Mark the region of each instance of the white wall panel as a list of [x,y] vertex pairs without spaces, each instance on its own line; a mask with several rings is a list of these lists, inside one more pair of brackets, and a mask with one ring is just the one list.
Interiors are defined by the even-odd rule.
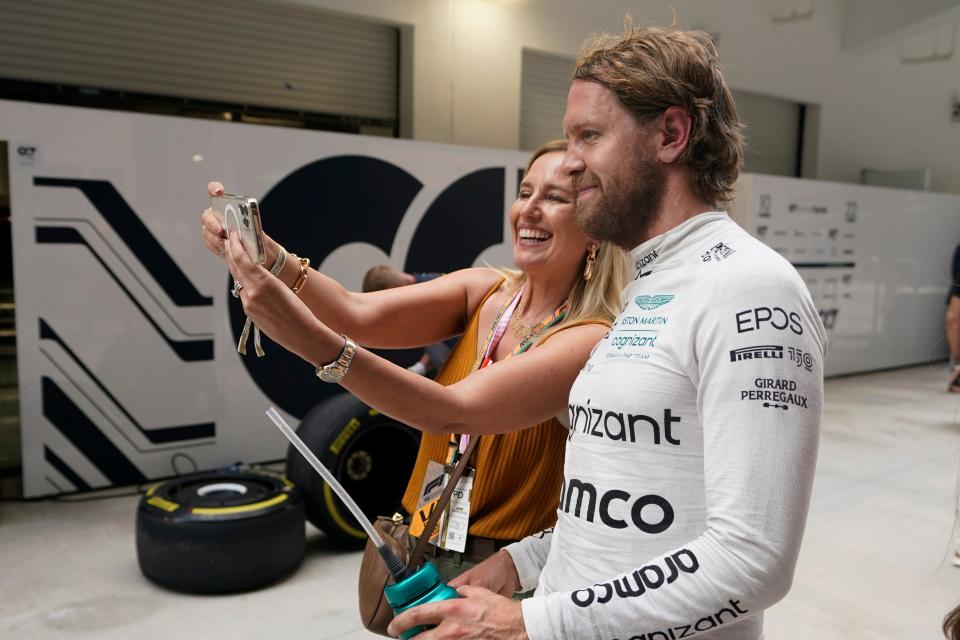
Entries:
[[508,265],[513,261],[506,213],[527,154],[341,134],[0,100],[0,139],[9,141],[24,496],[28,497],[122,484],[134,484],[180,472],[283,458],[287,444],[263,415],[272,403],[293,419],[341,388],[317,382],[311,367],[265,339],[266,358],[242,357],[235,351],[241,320],[225,266],[201,246],[198,220],[209,200],[204,189],[210,179],[221,178],[228,188],[260,199],[265,230],[295,253],[313,258],[313,265],[356,291],[367,268],[384,262],[409,271],[444,271],[485,264]]
[[828,375],[853,373],[942,360],[948,357],[943,325],[953,251],[960,240],[960,196],[748,174],[741,177],[732,214],[737,223],[792,262],[808,286],[827,329],[828,349],[825,371]]

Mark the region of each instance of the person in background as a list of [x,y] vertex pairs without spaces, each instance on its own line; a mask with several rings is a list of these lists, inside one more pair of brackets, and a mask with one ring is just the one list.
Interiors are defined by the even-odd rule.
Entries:
[[383,290],[416,283],[417,281],[414,275],[407,273],[389,265],[382,264],[369,268],[364,276],[361,291],[366,293]]
[[381,264],[370,268],[365,274],[362,285],[362,292],[371,292],[411,284],[430,281],[444,274],[437,272],[413,273],[407,273],[389,265]]
[[[361,292],[366,293],[428,281],[444,275],[438,272],[432,272],[411,274],[386,264],[382,264],[369,268],[363,277]],[[456,338],[425,346],[423,355],[412,365],[408,369],[420,375],[428,375],[440,369],[456,342]]]
[[950,352],[950,378],[947,390],[953,393],[960,393],[960,244],[954,250],[951,266],[951,280],[946,302],[947,306],[945,321],[945,333]]
[[[456,461],[472,435],[482,434],[469,464],[475,469],[465,551],[438,550],[438,569],[448,579],[509,543],[552,525],[556,518],[567,430],[557,418],[567,416],[567,398],[572,381],[620,308],[620,292],[625,283],[627,267],[624,252],[611,243],[594,241],[575,223],[575,193],[569,176],[560,171],[567,144],[562,140],[545,144],[532,154],[509,215],[516,271],[487,268],[463,269],[426,282],[369,293],[352,293],[266,236],[267,260],[263,267],[251,262],[236,236],[225,239],[223,228],[209,209],[202,214],[203,242],[212,253],[225,256],[246,315],[275,342],[314,365],[323,382],[336,382],[372,407],[425,433],[402,504],[407,512],[414,513],[435,468]],[[435,380],[424,378],[374,355],[363,347],[408,348],[434,343],[455,335],[462,336]],[[207,185],[211,196],[224,192],[221,183]]]

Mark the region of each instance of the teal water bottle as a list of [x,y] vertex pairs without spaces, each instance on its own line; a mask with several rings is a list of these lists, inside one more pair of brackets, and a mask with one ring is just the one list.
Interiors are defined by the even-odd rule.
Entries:
[[[458,593],[443,581],[435,566],[429,563],[415,570],[407,567],[393,552],[367,518],[359,506],[349,495],[338,481],[280,415],[273,406],[265,412],[268,416],[306,460],[321,476],[348,508],[366,532],[383,560],[390,574],[395,579],[395,584],[385,587],[384,592],[388,602],[396,614],[424,603],[458,598]],[[400,636],[404,640],[413,637],[428,627],[419,626],[408,630]]]
[[[385,587],[384,592],[388,602],[397,616],[404,611],[425,603],[458,598],[458,593],[443,581],[436,568],[432,563],[427,562],[420,568],[408,576],[391,585]],[[409,629],[400,635],[401,640],[406,640],[413,637],[428,627],[422,625]]]

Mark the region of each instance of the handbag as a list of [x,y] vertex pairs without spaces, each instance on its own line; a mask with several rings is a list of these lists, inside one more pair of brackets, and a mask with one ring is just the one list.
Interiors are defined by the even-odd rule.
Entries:
[[[392,578],[375,546],[368,538],[363,555],[358,580],[358,597],[361,620],[365,628],[374,633],[387,636],[386,629],[395,615],[386,598],[383,590],[389,585]],[[408,526],[397,513],[393,518],[381,516],[372,524],[394,554],[411,570],[420,567],[430,536],[425,534],[418,539],[408,533]],[[447,484],[429,518],[424,531],[433,531],[465,469],[480,436],[472,436],[460,460],[455,467]]]

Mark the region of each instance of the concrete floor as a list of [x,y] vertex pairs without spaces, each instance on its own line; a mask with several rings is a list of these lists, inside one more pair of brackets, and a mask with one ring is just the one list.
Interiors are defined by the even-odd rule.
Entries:
[[[825,419],[813,501],[796,579],[787,598],[767,612],[767,640],[903,640],[940,638],[940,619],[960,598],[960,571],[949,563],[958,461],[960,397],[946,394],[943,364],[828,381]],[[299,571],[282,583],[258,592],[235,596],[197,597],[163,591],[140,575],[133,546],[136,496],[84,502],[0,502],[0,638],[23,639],[87,638],[136,640],[221,638],[346,639],[375,637],[362,630],[356,614],[355,581],[360,555],[333,550],[318,531],[309,529],[307,558]]]

